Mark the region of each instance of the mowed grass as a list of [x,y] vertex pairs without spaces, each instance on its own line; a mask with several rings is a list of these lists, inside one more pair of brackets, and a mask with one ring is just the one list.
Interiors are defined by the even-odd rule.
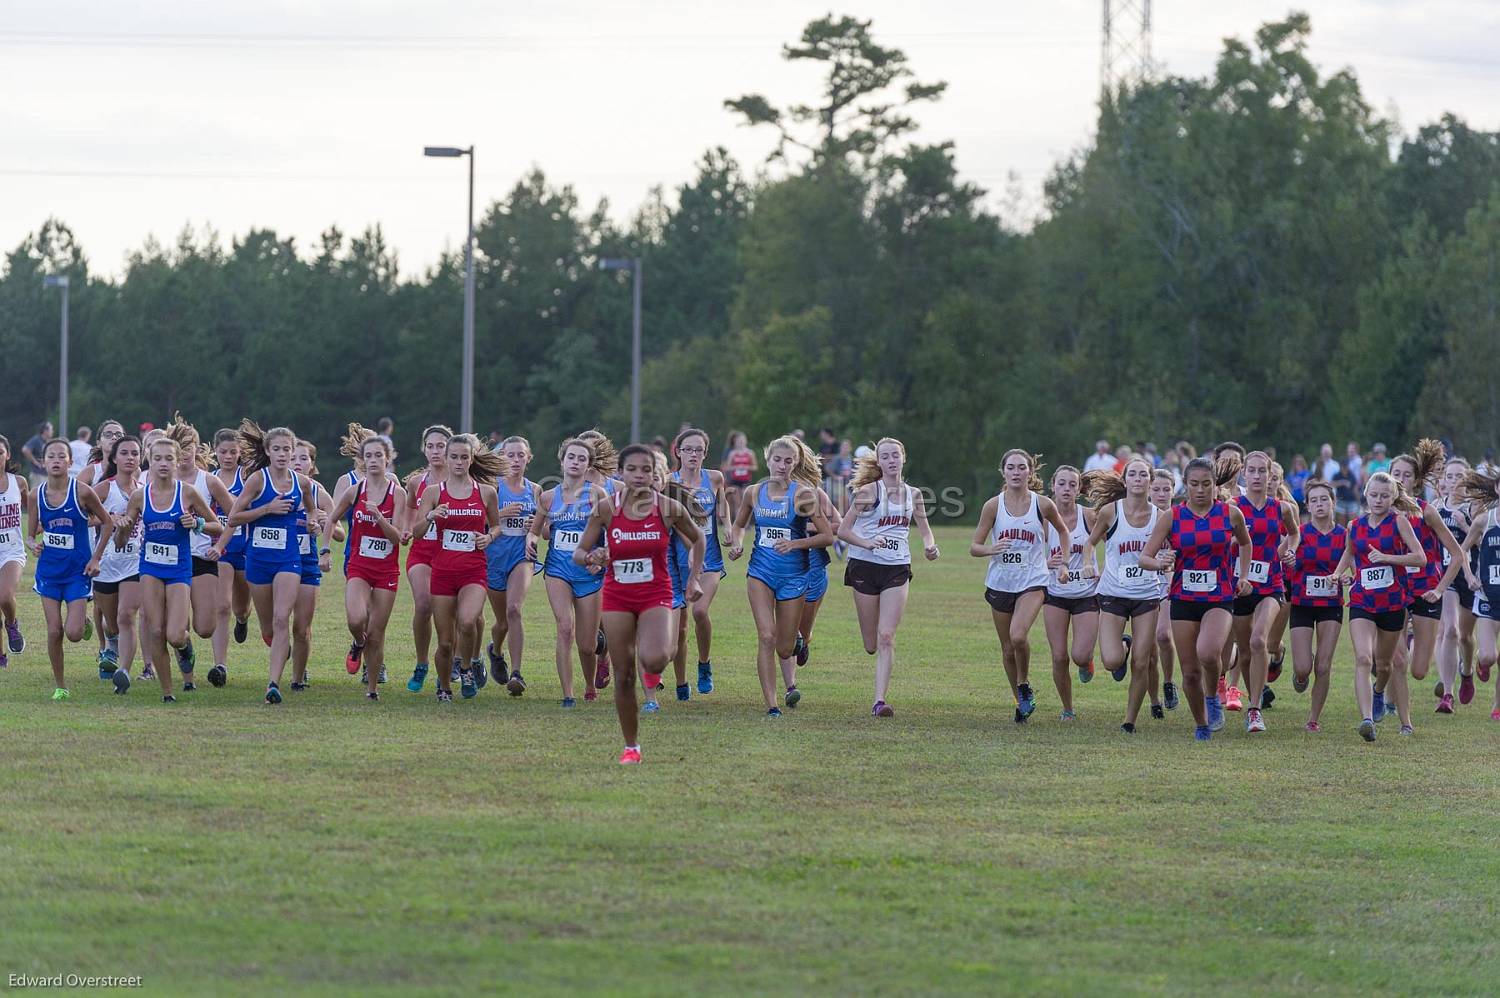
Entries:
[[1492,993],[1500,987],[1500,849],[1496,845],[1500,726],[1488,721],[1489,686],[1453,718],[1434,717],[1430,682],[1417,688],[1416,737],[1401,739],[1388,722],[1373,746],[1356,738],[1348,642],[1340,650],[1323,735],[1304,734],[1305,702],[1283,677],[1267,735],[1247,737],[1236,714],[1210,745],[1194,743],[1186,705],[1129,739],[1118,731],[1126,690],[1104,674],[1077,692],[1079,720],[1060,723],[1040,621],[1033,635],[1038,713],[1016,726],[983,589],[983,564],[966,556],[968,530],[942,529],[943,561],[920,565],[899,639],[891,721],[870,718],[872,660],[864,655],[838,563],[805,671],[803,704],[778,723],[762,718],[742,563],[732,566],[716,606],[715,693],[643,719],[644,766],[618,767],[619,734],[609,698],[564,713],[552,661],[552,621],[540,585],[527,602],[529,692],[515,700],[493,686],[448,708],[404,690],[411,650],[405,580],[392,630],[392,681],[373,705],[343,669],[342,579],[325,578],[310,689],[277,708],[262,706],[266,656],[258,638],[231,648],[230,683],[163,706],[153,682],[118,698],[96,676],[90,644],[69,649],[71,703],[53,703],[38,599],[21,597],[29,648],[0,678],[0,972],[143,975],[148,990],[181,993],[442,993],[1169,992]]

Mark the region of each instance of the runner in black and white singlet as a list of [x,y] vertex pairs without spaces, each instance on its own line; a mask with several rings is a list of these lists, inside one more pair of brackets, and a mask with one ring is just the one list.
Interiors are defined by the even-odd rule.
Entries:
[[12,450],[7,438],[0,435],[0,615],[4,618],[5,638],[0,647],[0,668],[7,667],[9,654],[18,654],[25,649],[25,640],[20,629],[16,596],[21,574],[26,562],[26,550],[23,540],[23,528],[30,502],[29,483],[24,476],[13,472]]
[[[144,533],[139,523],[121,549],[110,543],[105,545],[93,586],[100,621],[107,634],[107,651],[100,670],[101,678],[113,679],[117,693],[128,691],[130,673],[138,643],[136,620],[142,606],[139,565]],[[125,516],[131,498],[140,486],[141,442],[132,435],[112,438],[98,481],[93,487],[108,513],[118,521]],[[116,523],[112,522],[105,529],[112,531]]]
[[908,597],[912,575],[909,535],[914,524],[922,539],[926,560],[935,560],[940,554],[927,519],[923,497],[902,478],[907,452],[900,441],[887,437],[877,442],[872,456],[859,459],[850,487],[852,492],[849,513],[840,526],[839,537],[849,545],[844,584],[854,591],[853,598],[866,653],[876,655],[874,717],[892,717],[894,711],[885,701],[894,664],[894,641]]
[[[1451,700],[1456,695],[1459,703],[1467,705],[1473,700],[1475,689],[1473,675],[1475,656],[1475,617],[1473,613],[1473,594],[1465,574],[1461,571],[1444,593],[1437,651],[1439,678],[1435,693],[1440,699],[1446,694]],[[1471,522],[1468,505],[1459,494],[1459,487],[1464,477],[1471,469],[1467,459],[1452,457],[1446,461],[1438,486],[1440,500],[1435,504],[1439,515],[1455,538],[1466,538]],[[1444,559],[1451,558],[1445,548]]]
[[1050,499],[1037,494],[1043,486],[1033,456],[1023,449],[1007,450],[999,467],[1005,483],[1000,493],[986,502],[969,551],[972,557],[990,558],[985,595],[1002,648],[1004,666],[1016,705],[1015,721],[1022,724],[1036,708],[1029,680],[1030,647],[1029,631],[1041,609],[1048,580],[1054,574],[1047,566],[1046,528],[1049,523],[1061,537],[1070,533]]
[[1064,524],[1072,523],[1070,534],[1060,536],[1052,527],[1047,528],[1048,566],[1052,571],[1066,571],[1066,581],[1049,575],[1044,600],[1043,617],[1050,653],[1053,679],[1062,707],[1061,718],[1068,721],[1074,718],[1070,661],[1077,666],[1081,682],[1087,682],[1094,672],[1093,656],[1099,625],[1096,572],[1085,572],[1085,549],[1096,515],[1096,510],[1079,506],[1077,502],[1082,483],[1080,472],[1069,464],[1055,469],[1052,482],[1053,501]]

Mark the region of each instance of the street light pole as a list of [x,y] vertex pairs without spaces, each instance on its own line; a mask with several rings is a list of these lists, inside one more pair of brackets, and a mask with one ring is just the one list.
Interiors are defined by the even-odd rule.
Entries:
[[430,157],[453,158],[467,156],[469,160],[468,212],[466,225],[465,264],[462,359],[460,432],[469,433],[474,429],[473,395],[474,373],[474,228],[473,219],[475,146],[469,148],[424,146],[424,156]]
[[62,302],[60,326],[59,410],[58,432],[65,440],[70,438],[68,428],[68,380],[69,358],[69,277],[65,275],[44,277],[44,287],[59,287],[62,292]]
[[633,281],[632,320],[632,342],[631,425],[630,442],[640,442],[641,343],[643,262],[642,258],[603,258],[600,262],[601,269],[606,271],[621,270],[631,270]]

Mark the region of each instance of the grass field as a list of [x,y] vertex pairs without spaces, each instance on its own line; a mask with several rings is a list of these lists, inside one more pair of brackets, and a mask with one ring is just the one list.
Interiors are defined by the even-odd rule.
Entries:
[[1014,725],[978,563],[966,556],[967,530],[940,530],[944,561],[920,565],[899,642],[891,721],[870,718],[872,662],[863,653],[838,564],[796,710],[779,723],[762,719],[741,565],[732,567],[716,608],[716,692],[643,720],[644,766],[616,766],[619,738],[610,700],[559,709],[549,609],[538,586],[527,603],[529,692],[517,701],[492,685],[475,700],[440,710],[432,694],[408,695],[409,603],[402,581],[388,694],[371,705],[344,671],[341,578],[326,578],[310,689],[277,708],[261,706],[266,660],[258,640],[231,647],[230,683],[163,706],[152,682],[118,698],[96,677],[89,644],[70,649],[71,702],[52,703],[39,602],[27,591],[21,605],[31,647],[0,675],[0,974],[140,974],[150,992],[506,993],[1182,992],[1493,993],[1500,989],[1497,725],[1488,721],[1489,686],[1453,718],[1433,716],[1430,683],[1419,688],[1415,738],[1399,739],[1388,722],[1373,746],[1356,737],[1347,643],[1340,651],[1323,735],[1304,734],[1305,702],[1283,677],[1267,735],[1247,737],[1236,714],[1212,744],[1195,744],[1186,705],[1129,739],[1118,731],[1126,690],[1104,674],[1077,693],[1079,720],[1059,723],[1039,622],[1032,680],[1041,701],[1031,724]]

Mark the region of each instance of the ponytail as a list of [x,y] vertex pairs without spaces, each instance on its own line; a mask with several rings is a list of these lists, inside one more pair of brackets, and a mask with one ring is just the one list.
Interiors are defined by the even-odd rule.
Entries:
[[1500,499],[1500,477],[1490,476],[1475,470],[1469,470],[1462,478],[1456,491],[1464,500],[1474,508],[1474,516],[1496,506]]
[[1126,494],[1125,484],[1121,476],[1110,470],[1100,469],[1084,473],[1081,480],[1080,494],[1087,499],[1088,504],[1098,510],[1123,498]]
[[207,446],[202,443],[198,431],[182,417],[181,412],[174,412],[172,422],[166,427],[165,434],[179,445],[180,455],[190,454],[196,466],[206,471],[212,466],[208,459],[211,452]]
[[[362,453],[364,444],[370,439],[379,436],[373,431],[364,427],[359,422],[349,422],[346,431],[341,440],[340,454],[351,459],[358,466]],[[386,454],[389,458],[389,448]]]
[[611,441],[599,429],[595,428],[578,433],[577,438],[589,444],[594,456],[592,469],[606,477],[613,477],[619,469],[619,458]]
[[503,474],[506,466],[503,456],[492,452],[485,448],[473,433],[462,433],[451,436],[448,440],[449,447],[456,443],[468,446],[471,450],[470,477],[478,483],[493,486]]
[[1430,438],[1424,438],[1415,445],[1411,454],[1404,453],[1395,457],[1391,462],[1404,461],[1413,468],[1415,484],[1418,488],[1431,485],[1444,465],[1444,450],[1441,442]]
[[793,435],[785,435],[770,442],[766,447],[763,456],[769,465],[770,456],[775,450],[784,448],[792,450],[795,457],[795,462],[790,475],[790,479],[810,488],[821,489],[822,479],[820,461],[816,453],[811,450],[803,440]]
[[245,417],[240,424],[238,435],[245,457],[242,461],[252,472],[268,468],[270,461],[268,447],[271,440],[282,437],[291,439],[295,447],[297,440],[295,435],[288,427],[274,427],[265,431],[254,421]]

